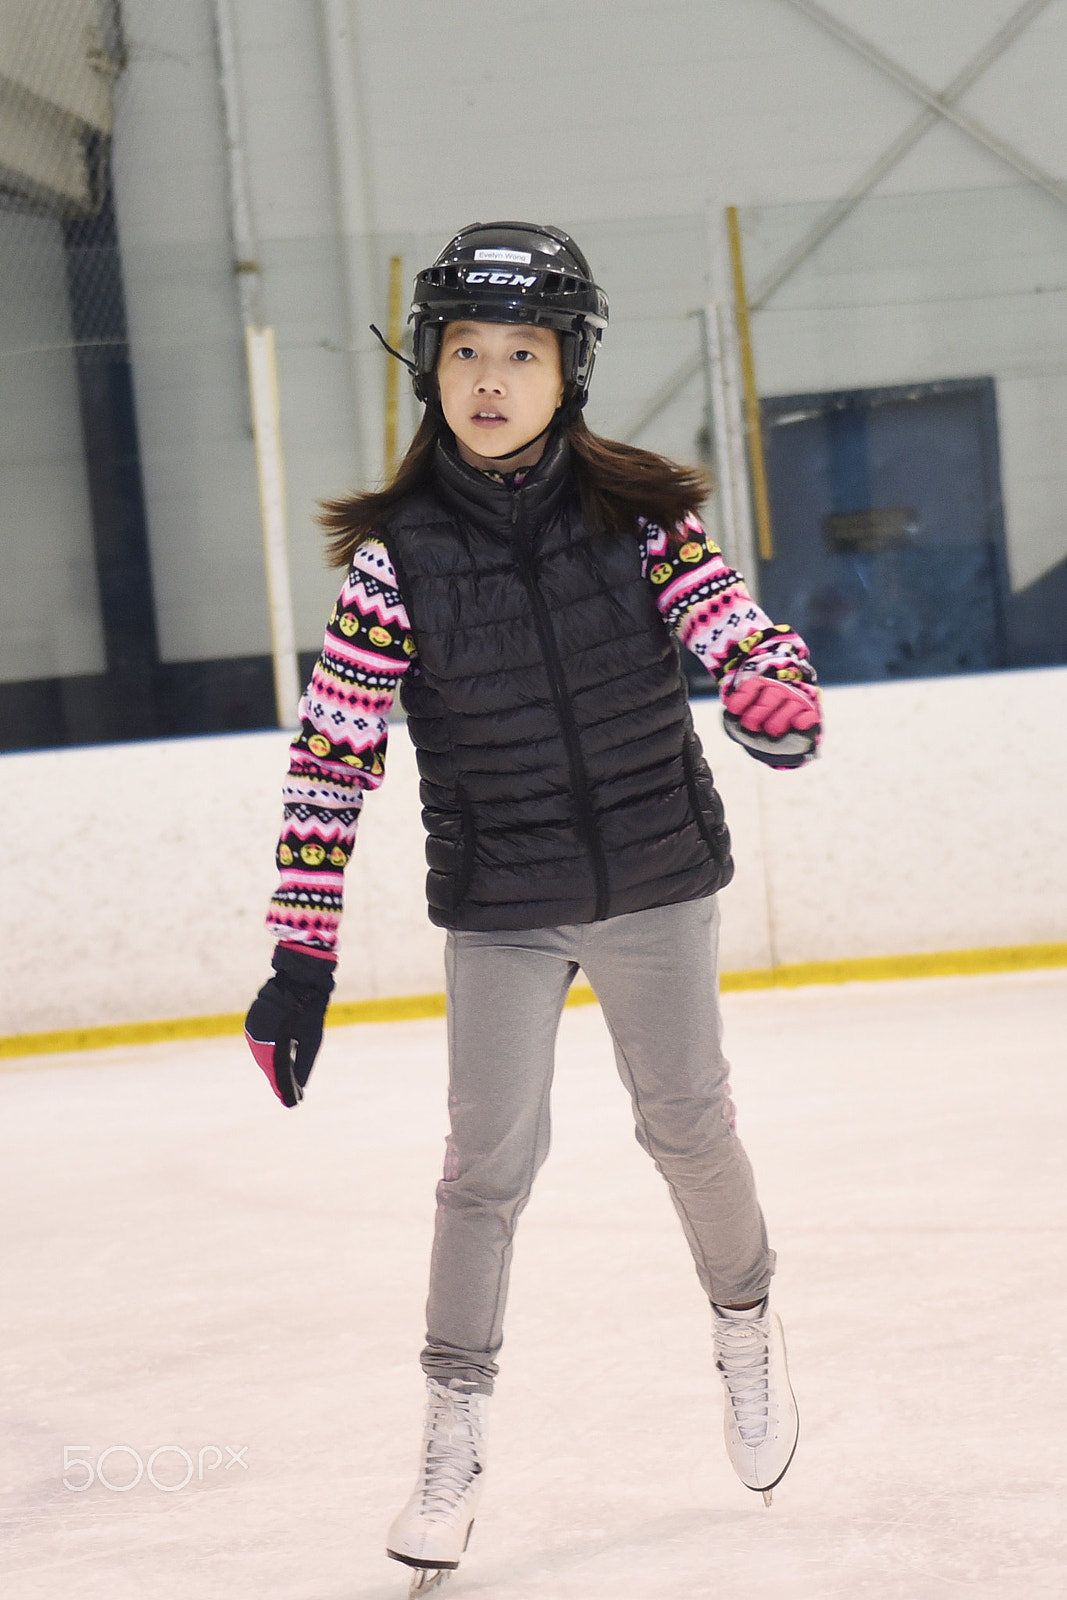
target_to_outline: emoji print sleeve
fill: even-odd
[[[389,715],[400,679],[416,658],[415,644],[388,551],[380,541],[371,537],[359,546],[326,629],[324,646],[300,703],[300,729],[290,748],[290,765],[283,791],[283,824],[276,857],[280,878],[266,924],[274,940],[325,956],[334,956],[343,905],[343,872],[353,849],[364,792],[379,787],[383,779]]]
[[[786,624],[775,624],[750,595],[739,573],[727,566],[719,550],[695,517],[689,516],[672,536],[653,524],[643,526],[643,570],[652,585],[659,610],[675,635],[703,664],[724,692],[753,675],[768,676],[804,689],[817,682],[804,641]]]

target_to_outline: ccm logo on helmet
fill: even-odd
[[[506,272],[505,271],[469,270],[464,273],[464,281],[469,284],[481,284],[485,283],[490,285],[523,288],[533,288],[537,282],[537,275]]]

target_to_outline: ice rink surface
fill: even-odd
[[[519,1230],[501,1378],[491,1412],[489,1485],[466,1559],[446,1592],[457,1600],[711,1600],[1026,1600],[1067,1594],[1065,1293],[1067,972],[740,994],[724,1001],[734,1090],[779,1262],[774,1299],[785,1325],[803,1425],[797,1457],[770,1510],[735,1480],[725,1460],[707,1311],[662,1181],[637,1147],[600,1013],[589,1006],[564,1014],[554,1100],[555,1146]],[[444,1135],[444,1024],[430,1021],[331,1030],[304,1106],[284,1112],[238,1040],[165,1045],[43,1060],[0,1075],[0,1152],[5,1189],[0,1590],[7,1600],[402,1600],[408,1574],[384,1557],[384,1530],[411,1487],[423,1403],[419,1351],[433,1200]]]

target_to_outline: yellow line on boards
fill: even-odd
[[[1067,967],[1067,943],[1049,943],[781,965],[777,968],[730,971],[721,974],[720,985],[724,993],[867,981],[970,975]],[[171,1041],[239,1035],[243,1030],[244,1013],[226,1014],[119,1024],[0,1037],[0,1059],[15,1059]],[[444,1016],[446,999],[442,993],[334,1003],[328,1017],[332,1026]],[[566,1004],[574,1007],[596,1002],[589,986],[579,985],[571,989]]]
[[[720,985],[722,992],[928,977],[959,976],[1054,968],[1067,966],[1067,942],[1020,946],[998,947],[781,965],[777,968],[733,971],[721,974]]]

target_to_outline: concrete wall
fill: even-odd
[[[579,13],[561,0],[526,2],[337,0],[233,0],[240,89],[265,312],[277,332],[299,646],[317,649],[333,589],[313,520],[316,501],[379,473],[386,361],[366,327],[386,315],[386,264],[398,252],[408,281],[457,226],[478,216],[528,215],[572,226],[612,297],[612,324],[599,362],[589,419],[607,433],[623,430],[661,383],[698,348],[694,312],[713,292],[724,203],[740,206],[751,285],[918,114],[916,99],[780,0],[586,0]],[[269,648],[256,485],[227,211],[225,150],[209,0],[122,0],[129,64],[116,89],[114,167],[160,640],[166,661],[257,653]],[[1015,587],[1026,586],[1067,555],[1062,439],[1067,421],[1062,309],[1067,291],[1067,212],[948,124],[936,126],[753,320],[758,376],[765,394],[987,375],[997,378],[1010,565]],[[21,553],[8,572],[10,606],[33,630],[6,616],[0,677],[100,670],[101,661],[78,418],[57,242],[45,273],[30,219],[1,219],[0,344],[2,523]],[[962,105],[1055,174],[1062,173],[1067,107],[1060,80],[1067,49],[1067,7],[1051,4],[969,90]],[[1002,0],[835,0],[832,10],[937,89],[943,86],[1012,13]],[[699,375],[640,437],[645,445],[692,458],[704,412]]]
[[[222,658],[268,651],[269,635],[259,510],[243,339],[233,268],[223,120],[210,0],[161,7],[155,0],[122,0],[130,63],[117,89],[113,164],[161,651],[164,661]],[[264,318],[276,327],[294,590],[301,648],[317,648],[335,584],[324,569],[314,517],[316,498],[351,483],[353,430],[340,293],[335,207],[316,6],[305,2],[240,8],[237,44],[242,82],[251,77],[253,90],[241,96],[262,264]]]
[[[740,206],[752,285],[824,207],[844,191],[920,110],[909,94],[780,0],[586,0],[581,8],[546,0],[532,14],[526,0],[370,3],[366,0],[233,0],[242,107],[265,310],[277,333],[299,646],[317,649],[334,582],[322,566],[314,503],[380,473],[386,359],[366,327],[385,318],[387,259],[400,253],[407,283],[459,225],[476,217],[527,215],[572,227],[612,297],[613,316],[594,384],[589,420],[608,434],[624,430],[663,381],[698,348],[694,312],[714,291],[724,203]],[[1067,426],[1062,330],[1067,278],[1067,213],[949,125],[935,128],[753,321],[758,375],[765,394],[987,375],[997,377],[1012,582],[1021,588],[1067,555],[1063,468],[1057,442]],[[266,650],[267,635],[252,451],[227,230],[225,164],[209,0],[122,0],[130,61],[116,100],[115,168],[162,649],[168,661]],[[967,93],[963,106],[1057,173],[1067,144],[1067,106],[1057,70],[1067,51],[1067,8],[1051,5]],[[838,0],[834,11],[939,89],[1006,21],[1004,0]],[[705,405],[699,375],[641,435],[641,444],[692,459]]]
[[[802,772],[771,773],[724,738],[714,701],[695,702],[695,719],[726,802],[737,862],[736,880],[723,894],[723,970],[805,961],[1067,940],[1067,836],[1061,822],[1067,763],[1059,732],[1067,723],[1067,668],[827,690],[825,756]],[[0,879],[6,950],[0,1004],[0,1034],[242,1010],[267,974],[270,946],[261,927],[272,884],[286,738],[273,733],[0,756],[0,832],[7,842]],[[414,758],[403,724],[393,729],[385,786],[368,801],[350,874],[338,996],[348,999],[441,991],[441,934],[427,922],[423,891],[424,863]]]

